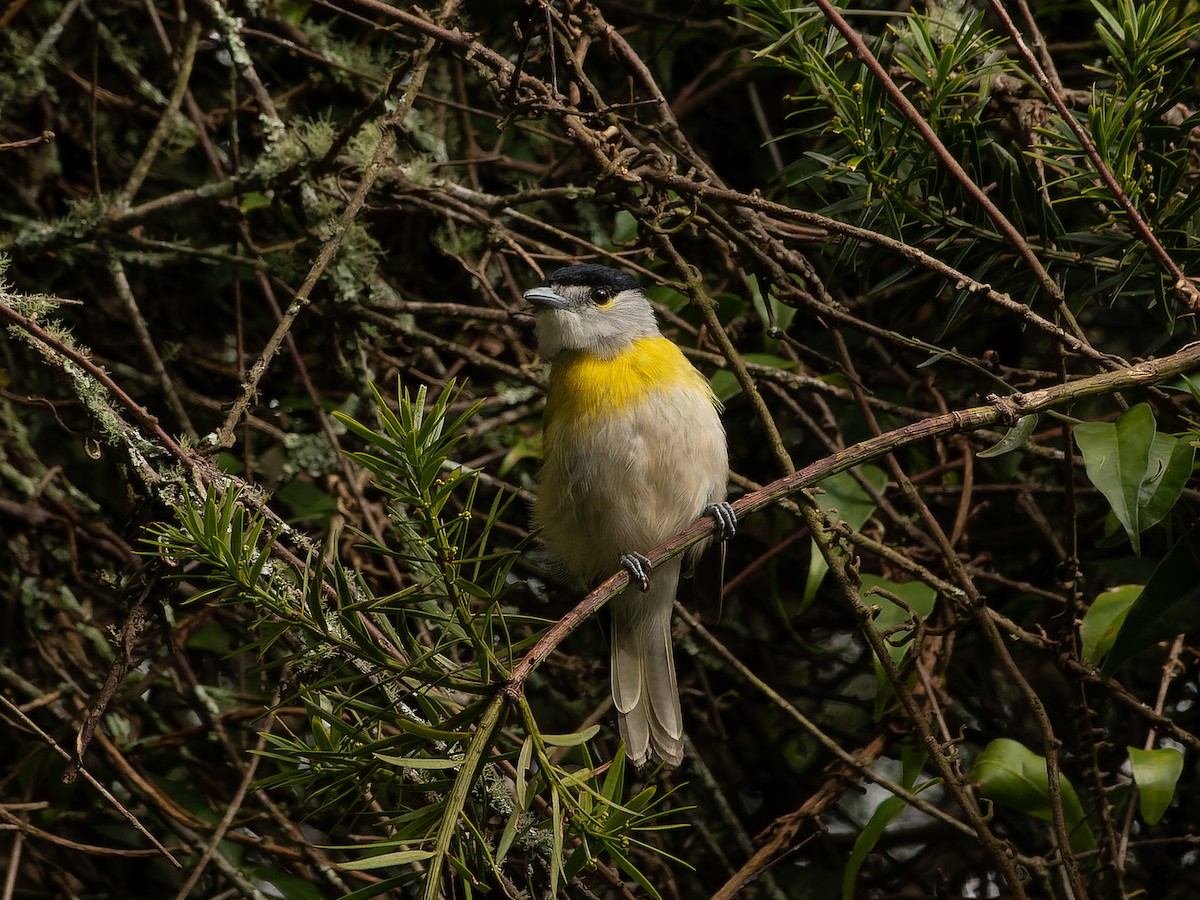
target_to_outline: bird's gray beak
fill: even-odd
[[[545,286],[539,286],[526,291],[523,295],[524,299],[536,307],[546,309],[564,309],[568,307],[568,301],[550,288]]]

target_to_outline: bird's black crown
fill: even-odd
[[[615,293],[638,288],[636,280],[626,273],[611,267],[595,264],[580,264],[561,268],[551,273],[544,284],[550,287],[570,285],[579,285],[589,287],[608,287]]]

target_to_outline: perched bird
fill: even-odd
[[[561,268],[523,297],[535,307],[540,355],[551,364],[545,417],[544,460],[534,517],[549,551],[586,587],[624,567],[641,593],[627,590],[611,601],[611,685],[628,756],[639,767],[653,757],[675,766],[682,762],[683,729],[671,641],[671,616],[682,562],[676,557],[652,571],[645,553],[707,513],[717,519],[720,540],[731,538],[737,523],[726,497],[727,448],[716,399],[707,381],[659,330],[648,298],[632,277],[611,267],[587,264]]]

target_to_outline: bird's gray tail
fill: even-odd
[[[631,586],[612,602],[612,693],[619,716],[619,725],[629,758],[637,766],[643,766],[651,756],[673,766],[679,765],[683,756],[683,729],[671,638],[671,618],[680,569],[680,561],[674,560],[651,572],[649,592],[643,594]]]

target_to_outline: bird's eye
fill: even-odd
[[[606,288],[602,287],[596,287],[591,290],[590,297],[591,301],[597,306],[605,306],[612,302],[612,297],[611,292]]]

